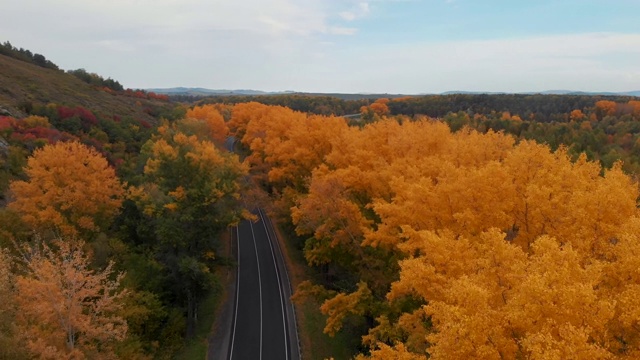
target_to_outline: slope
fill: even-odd
[[[89,110],[100,117],[110,118],[114,116],[127,117],[154,122],[154,115],[164,112],[169,111],[172,106],[165,102],[152,99],[146,99],[103,91],[83,82],[72,75],[57,70],[42,68],[35,65],[11,58],[0,54],[0,106],[8,110],[12,114],[19,117],[24,114],[24,109],[34,105],[45,105],[49,103],[68,106],[80,106]]]

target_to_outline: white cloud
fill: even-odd
[[[350,11],[343,11],[338,14],[341,18],[347,21],[352,21],[356,19],[357,17],[355,13]]]
[[[435,92],[451,90],[522,91],[560,88],[608,91],[640,89],[640,34],[593,33],[475,41],[427,42],[405,40],[396,44],[380,42],[364,43],[366,31],[357,20],[363,20],[384,3],[413,0],[76,0],[21,0],[5,2],[0,13],[0,39],[42,54],[65,69],[83,68],[117,80],[129,87],[200,86],[215,88],[248,88],[271,90],[399,92],[408,93]],[[29,19],[29,26],[24,26],[24,19]]]
[[[131,52],[135,51],[135,47],[132,44],[118,40],[111,40],[105,39],[107,40],[101,40],[97,42],[98,45],[103,47],[108,50],[118,52]]]
[[[343,20],[350,21],[365,17],[370,14],[370,7],[368,2],[361,1],[357,3],[350,8],[350,10],[346,11],[339,12],[338,14]]]
[[[637,66],[640,61],[640,34],[589,33],[523,38],[450,42],[412,43],[397,45],[386,45],[378,44],[369,48],[350,49],[342,53],[338,61],[345,65],[341,71],[353,75],[349,82],[352,91],[370,91],[416,93],[455,90],[509,91],[538,91],[558,88],[590,91],[613,91],[634,90],[640,88]]]
[[[330,27],[329,29],[329,33],[335,35],[353,35],[357,33],[357,29],[356,28],[344,27]]]

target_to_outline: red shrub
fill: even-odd
[[[10,129],[11,128],[15,128],[16,124],[16,119],[12,117],[6,116],[0,116],[0,130]]]
[[[143,127],[148,129],[152,127],[150,123],[144,120],[139,120],[140,125],[143,126]]]
[[[62,120],[70,118],[76,115],[76,113],[75,109],[63,106],[59,106],[57,110],[58,114],[58,117]]]

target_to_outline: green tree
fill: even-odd
[[[197,318],[197,301],[216,283],[211,271],[216,259],[217,239],[221,230],[239,221],[245,214],[239,205],[240,180],[248,173],[235,154],[224,153],[217,149],[211,141],[199,139],[196,135],[188,136],[176,129],[180,127],[179,123],[171,127],[167,125],[159,127],[158,135],[146,144],[143,151],[148,158],[144,171],[144,183],[131,191],[130,198],[135,201],[145,217],[142,221],[152,222],[155,243],[151,245],[156,257],[164,266],[165,286],[176,302],[185,307],[187,316],[187,336],[193,335]]]

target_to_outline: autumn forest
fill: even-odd
[[[635,359],[640,356],[640,219],[638,208],[640,164],[640,100],[636,98],[577,95],[441,95],[347,99],[329,96],[294,94],[244,97],[173,97],[124,88],[118,82],[81,69],[65,73],[47,60],[5,44],[0,59],[23,71],[64,78],[77,93],[58,99],[43,90],[27,97],[7,86],[0,104],[0,359],[147,359],[194,358],[188,348],[205,344],[228,281],[224,274],[238,264],[229,251],[229,229],[245,219],[256,221],[251,212],[256,205],[266,209],[281,233],[295,277],[293,300],[297,310],[303,354],[309,358],[408,359]],[[86,99],[104,97],[117,104],[108,107]],[[236,141],[231,152],[224,145],[228,138]],[[338,352],[313,347],[328,343]]]

